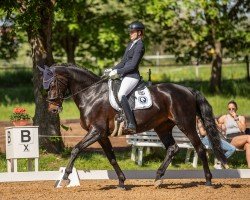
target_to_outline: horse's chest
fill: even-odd
[[[85,121],[81,119],[80,122],[81,127],[86,130],[87,130],[87,125]]]

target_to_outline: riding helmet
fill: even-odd
[[[128,28],[129,31],[135,30],[139,30],[143,31],[145,29],[144,25],[140,22],[139,21],[135,21],[131,23]]]

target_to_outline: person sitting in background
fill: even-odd
[[[246,158],[248,166],[249,169],[250,167],[250,135],[246,135],[245,133],[246,127],[246,122],[245,117],[237,114],[238,107],[236,102],[232,100],[233,101],[228,102],[227,106],[228,108],[228,114],[221,116],[218,120],[218,126],[221,128],[222,132],[228,140],[230,140],[232,145],[239,149],[243,149],[246,150]]]
[[[200,119],[200,118],[197,117],[196,120],[198,132],[200,136],[201,142],[202,140],[203,145],[208,146],[211,150],[212,148],[212,147],[206,132],[202,123]],[[222,148],[225,152],[225,156],[228,158],[235,152],[236,148],[225,140],[221,139],[221,146]],[[222,169],[221,163],[218,161],[217,160],[214,166],[215,169]],[[227,169],[230,167],[227,165],[226,165],[223,167]]]

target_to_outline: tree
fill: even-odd
[[[222,57],[227,54],[227,52],[236,54],[243,51],[248,48],[249,49],[250,38],[248,30],[250,24],[247,24],[247,14],[250,9],[250,5],[248,0],[241,0],[229,1],[225,0],[221,1],[217,0],[185,0],[181,1],[167,0],[164,1],[159,0],[147,1],[143,4],[146,14],[139,14],[142,13],[138,6],[143,2],[139,0],[134,10],[142,19],[147,19],[147,21],[153,21],[158,24],[154,26],[155,31],[152,33],[158,41],[165,45],[166,51],[175,54],[178,60],[189,61],[194,56],[199,62],[208,58],[208,49],[212,60],[212,65],[210,85],[213,92],[220,90],[221,86]]]
[[[53,48],[56,55],[63,56],[65,51],[67,57],[67,62],[75,63],[100,70],[108,66],[112,65],[117,58],[120,57],[124,50],[124,45],[128,39],[125,29],[127,25],[126,20],[130,20],[130,15],[124,12],[125,5],[124,2],[100,0],[91,1],[79,0],[73,0],[69,1],[60,1],[56,15],[53,39]],[[81,58],[81,60],[74,61],[76,56]],[[71,9],[64,9],[69,7]],[[61,51],[61,49],[65,50]]]
[[[6,16],[13,20],[17,27],[21,28],[22,30],[26,31],[29,42],[32,50],[33,68],[33,79],[35,102],[36,106],[34,120],[34,125],[39,125],[39,134],[41,135],[56,136],[60,135],[60,123],[59,116],[52,114],[48,112],[46,99],[42,93],[42,85],[41,76],[37,66],[38,65],[42,66],[45,65],[51,66],[54,62],[52,52],[51,44],[52,28],[52,24],[54,15],[55,1],[53,0],[35,0],[31,1],[25,0],[10,1],[6,0],[1,8],[6,11]],[[48,137],[40,140],[41,143],[48,151],[56,153],[60,152],[63,146],[62,140],[55,140]]]
[[[211,79],[210,83],[212,91],[219,91],[221,88],[221,77],[222,65],[223,49],[227,49],[227,51],[243,51],[246,47],[244,43],[249,43],[250,41],[247,41],[247,30],[245,24],[246,19],[246,15],[250,8],[249,1],[245,0],[238,0],[236,1],[203,1],[204,14],[206,24],[208,27],[208,33],[206,37],[207,40],[214,50],[212,64]]]
[[[7,60],[16,58],[17,56],[18,50],[18,46],[19,42],[16,34],[13,27],[13,23],[10,21],[6,21],[5,19],[1,19],[3,22],[1,26],[0,27],[0,58],[3,59]]]

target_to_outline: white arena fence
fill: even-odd
[[[42,181],[49,180],[53,181],[57,180],[60,175],[60,170],[56,171],[40,171],[18,172],[10,172],[0,173],[0,182],[8,182],[29,181]],[[117,176],[114,170],[79,170],[77,172],[80,180],[91,180],[106,179],[104,180],[113,179],[117,179]],[[163,178],[166,179],[190,179],[192,178],[199,179],[197,178],[204,179],[204,174],[203,170],[167,170]],[[250,178],[250,169],[230,169],[228,170],[211,170],[212,174],[213,174],[213,178]],[[127,179],[155,179],[156,173],[157,170],[124,170],[124,173]],[[61,136],[57,136],[39,135],[39,137],[72,137],[70,138],[79,137],[84,137],[79,135]]]
[[[53,181],[57,180],[60,175],[60,171],[40,171],[38,172],[28,172],[4,173],[0,173],[0,182],[7,182],[40,181]],[[79,170],[77,172],[80,180],[101,180],[118,179],[115,171],[111,170],[93,170],[87,171]],[[203,170],[167,170],[163,178],[166,179],[204,179],[204,174]],[[213,177],[217,179],[226,178],[250,178],[250,169],[232,169],[230,170],[211,170]],[[127,179],[155,179],[156,175],[156,170],[123,170],[124,173]]]

